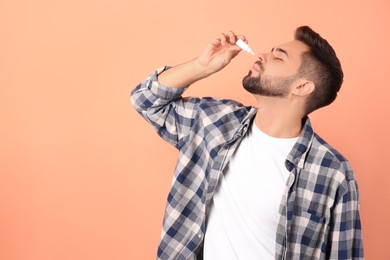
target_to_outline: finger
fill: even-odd
[[[233,52],[237,52],[237,55],[242,49],[237,45],[233,45],[230,47]]]
[[[227,37],[224,33],[220,33],[217,37],[220,41],[221,45],[224,46],[226,45],[226,37]]]
[[[228,35],[230,44],[235,44],[237,40],[237,38],[234,32],[232,31],[230,31],[226,34]]]
[[[222,33],[221,33],[217,35],[211,40],[211,43],[215,46],[220,46],[220,45],[224,46],[226,42],[226,36]]]
[[[245,36],[243,35],[237,35],[237,41],[238,39],[238,38],[242,40],[246,43],[248,43],[248,42]]]
[[[236,50],[235,49],[232,53],[232,55],[231,59],[235,58],[242,50],[241,48]]]

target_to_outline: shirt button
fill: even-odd
[[[206,199],[204,195],[201,199],[201,202],[204,203],[205,203]]]
[[[200,232],[198,235],[198,238],[201,238],[202,236],[202,234]]]

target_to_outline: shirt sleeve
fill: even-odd
[[[330,247],[329,246],[330,252],[328,250],[329,259],[364,259],[362,234],[359,210],[359,202],[357,185],[355,180],[349,180],[347,191],[340,197],[339,197],[333,210],[331,223],[331,227],[329,239]]]
[[[181,139],[189,133],[192,125],[193,125],[198,104],[200,100],[199,98],[182,98],[182,94],[185,92],[186,86],[182,88],[170,88],[159,83],[157,77],[161,73],[170,67],[163,67],[158,69],[150,76],[136,87],[131,94],[131,101],[137,112],[147,120],[155,129],[162,138],[176,147],[178,147]]]

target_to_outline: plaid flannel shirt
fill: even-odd
[[[171,189],[168,196],[157,259],[187,259],[197,251],[201,251],[206,225],[206,213],[218,182],[218,178],[249,127],[257,111],[256,108],[243,106],[235,101],[211,98],[181,98],[185,88],[172,88],[159,84],[156,76],[168,67],[159,69],[132,91],[131,100],[136,109],[155,129],[161,137],[179,149],[179,158],[175,170]],[[302,132],[295,145],[285,161],[285,165],[290,173],[281,202],[276,239],[276,259],[363,259],[363,248],[359,209],[359,202],[357,184],[349,163],[344,157],[313,132],[309,119],[305,118]]]

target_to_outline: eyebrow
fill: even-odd
[[[288,52],[285,50],[281,48],[273,48],[272,47],[271,52],[274,52],[275,51],[284,53],[287,57],[289,57]]]

